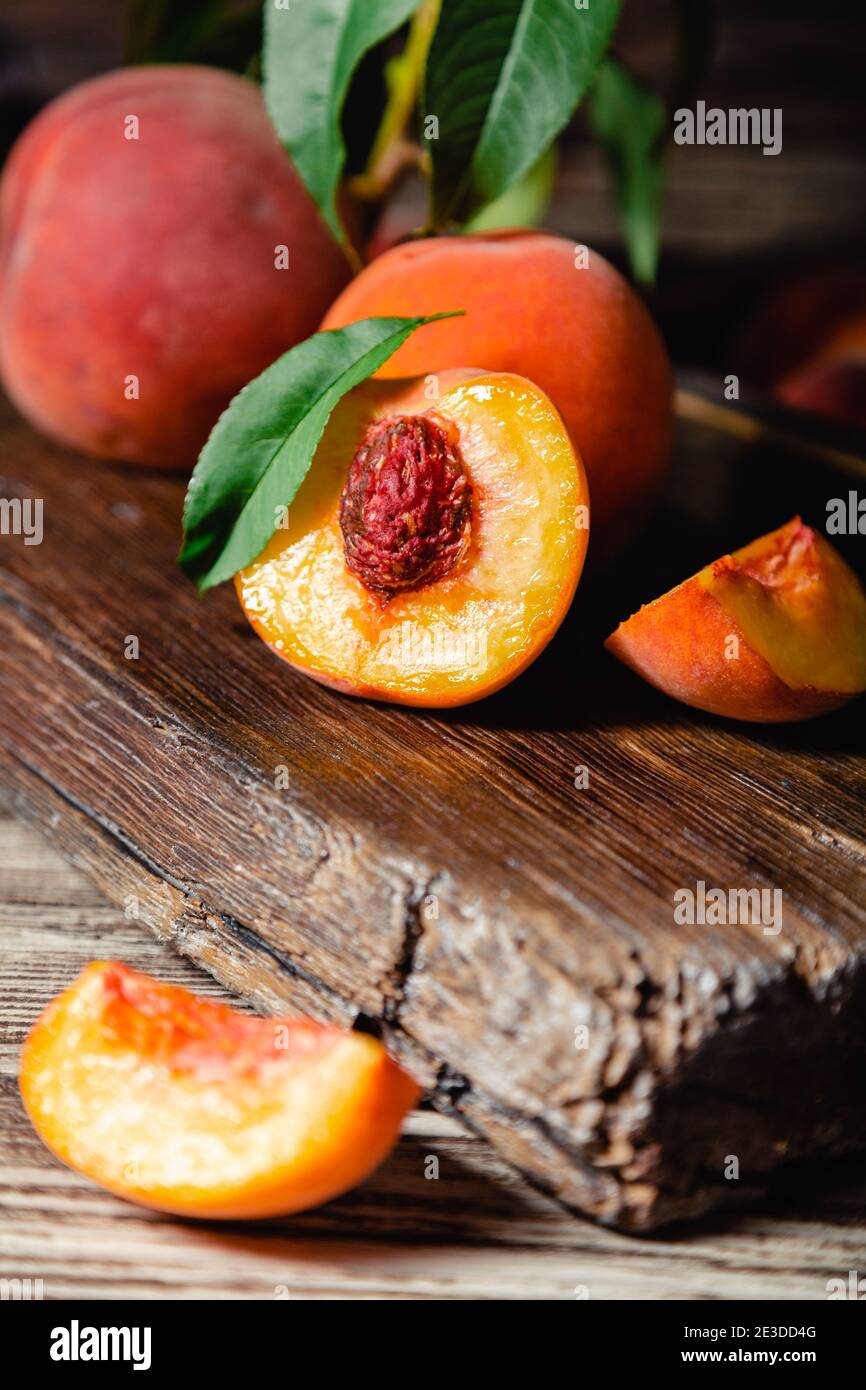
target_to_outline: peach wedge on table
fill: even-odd
[[[605,642],[609,651],[667,695],[704,711],[741,720],[767,723],[806,719],[840,707],[866,689],[866,595],[859,580],[839,554],[822,536],[796,519],[710,565],[625,620]]]
[[[404,1116],[420,1096],[419,1087],[393,1063],[375,1039],[305,1019],[256,1018],[110,962],[94,962],[40,1017],[26,1042],[22,1057],[21,1089],[26,1108],[40,1137],[61,1160],[116,1194],[143,1205],[183,1216],[236,1219],[265,1217],[300,1211],[325,1202],[360,1182],[385,1158],[396,1140]]]

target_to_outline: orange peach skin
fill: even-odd
[[[282,1020],[251,1017],[143,976],[117,963],[95,962],[41,1015],[24,1046],[20,1085],[27,1111],[40,1137],[61,1160],[120,1196],[149,1207],[186,1216],[237,1219],[285,1214],[315,1206],[356,1185],[382,1161],[396,1140],[402,1120],[421,1092],[372,1038],[301,1019]]]
[[[810,718],[838,708],[866,688],[866,597],[855,575],[823,538],[795,518],[789,524],[720,560],[641,609],[607,638],[606,647],[629,667],[666,694],[707,712],[741,720],[770,723]]]
[[[29,126],[11,152],[0,187],[0,369],[8,392],[24,415],[50,436],[88,453],[160,467],[191,467],[213,424],[234,393],[284,351],[314,331],[326,307],[349,277],[349,265],[325,228],[270,125],[257,86],[237,76],[205,67],[134,67],[88,81],[51,103]],[[124,138],[129,117],[138,120],[138,139]],[[289,269],[275,264],[279,246],[288,247]]]
[[[634,532],[662,486],[672,441],[671,370],[664,344],[646,308],[622,276],[597,253],[590,251],[587,268],[575,268],[576,244],[545,233],[514,231],[423,240],[398,246],[372,261],[339,297],[324,318],[323,328],[337,327],[368,316],[422,314],[463,309],[466,315],[430,325],[399,349],[379,372],[379,377],[419,376],[470,363],[487,370],[517,373],[536,383],[552,400],[562,416],[586,469],[591,493],[594,553],[616,551]]]
[[[290,511],[289,530],[278,531],[256,561],[236,576],[236,588],[245,613],[257,632],[278,655],[315,679],[347,694],[422,707],[457,706],[490,695],[520,674],[549,642],[570,606],[584,563],[588,533],[588,489],[582,465],[552,404],[532,383],[514,375],[458,370],[441,372],[436,403],[425,397],[425,381],[368,381],[343,398],[331,417],[308,476]],[[348,569],[338,521],[339,497],[352,459],[370,422],[385,416],[428,411],[457,427],[463,457],[473,490],[473,536],[465,561],[441,580],[381,602]]]

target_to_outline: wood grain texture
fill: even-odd
[[[124,917],[80,873],[60,859],[32,829],[4,816],[0,803],[0,951],[4,964],[0,1014],[0,1273],[5,1278],[42,1279],[45,1299],[421,1299],[452,1300],[695,1299],[817,1300],[826,1297],[826,1281],[862,1267],[866,1235],[866,1179],[861,1161],[837,1161],[787,1171],[768,1208],[713,1217],[664,1239],[637,1239],[588,1224],[532,1188],[491,1147],[452,1119],[424,1109],[409,1117],[398,1149],[372,1179],[336,1203],[290,1220],[231,1226],[176,1220],[124,1204],[60,1165],[38,1141],[20,1105],[15,1078],[21,1043],[39,1011],[91,958],[111,957],[214,997],[228,997],[215,981]],[[438,1161],[438,1178],[428,1178],[431,1157]]]
[[[688,428],[669,506],[643,547],[605,581],[585,582],[563,632],[523,680],[482,705],[440,716],[377,706],[334,695],[290,671],[251,636],[228,589],[199,600],[174,568],[182,483],[85,461],[42,442],[8,410],[0,418],[7,473],[1,490],[45,499],[45,541],[37,548],[3,537],[0,582],[0,774],[23,810],[118,903],[263,1009],[293,1006],[376,1029],[446,1111],[458,1115],[558,1197],[612,1224],[642,1230],[760,1190],[780,1159],[856,1146],[866,1135],[862,1078],[866,1052],[864,773],[860,709],[797,730],[742,730],[675,708],[615,666],[599,646],[616,619],[711,557],[801,510],[820,522],[833,480],[807,464]],[[680,927],[673,920],[673,893],[700,880],[722,887],[782,889],[784,930],[770,937],[758,926]],[[730,1154],[740,1161],[740,1182],[723,1177]],[[139,638],[139,659],[124,659],[127,636]],[[589,787],[576,790],[574,767],[589,768]],[[276,790],[278,769],[289,769],[289,789]]]

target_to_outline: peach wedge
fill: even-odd
[[[606,648],[662,692],[704,711],[741,720],[768,723],[805,719],[836,709],[866,689],[866,595],[857,577],[833,547],[798,518],[718,561],[638,611],[607,638]]]
[[[194,1217],[244,1219],[296,1212],[324,1202],[360,1182],[383,1160],[396,1140],[403,1117],[419,1097],[419,1088],[393,1063],[375,1039],[300,1018],[284,1020],[249,1016],[110,962],[94,962],[40,1017],[26,1042],[22,1058],[21,1091],[32,1122],[47,1146],[63,1161],[121,1197],[167,1212]]]

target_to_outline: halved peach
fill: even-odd
[[[235,578],[243,610],[261,637],[284,659],[319,681],[351,694],[412,705],[454,706],[487,696],[517,676],[545,647],[568,610],[580,575],[588,539],[589,498],[584,470],[556,408],[538,387],[517,375],[459,369],[412,381],[368,381],[345,397],[335,409],[284,530],[278,530],[257,560]]]
[[[809,718],[839,707],[866,689],[866,595],[857,577],[827,541],[797,519],[710,565],[624,621],[605,642],[608,649],[657,688],[690,705],[712,713],[754,722],[777,722]]]
[[[45,1143],[63,1161],[120,1196],[159,1210],[195,1217],[254,1218],[294,1212],[322,1203],[360,1182],[390,1152],[404,1115],[421,1093],[373,1038],[306,1020],[251,1017],[114,963],[94,962],[41,1015],[24,1046],[20,1088],[32,1122]]]

